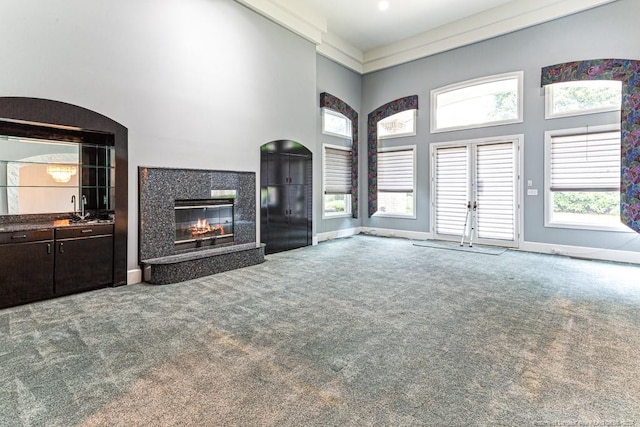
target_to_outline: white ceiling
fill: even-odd
[[[509,2],[514,0],[387,0],[389,8],[383,11],[378,10],[378,0],[303,0],[313,8],[326,17],[327,27],[327,32],[337,35],[358,49],[364,52],[392,43],[459,20]]]
[[[387,0],[389,8],[383,12],[378,9],[379,0],[235,0],[315,43],[318,52],[360,73],[367,73],[494,37],[618,0]]]

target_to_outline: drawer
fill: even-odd
[[[113,235],[113,224],[90,224],[92,225],[74,226],[57,228],[55,233],[56,239],[87,237],[101,235]]]
[[[18,243],[27,242],[40,241],[53,240],[54,236],[54,229],[39,229],[37,230],[30,230],[11,232],[4,232],[0,233],[0,244]]]

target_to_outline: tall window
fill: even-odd
[[[324,144],[323,171],[323,182],[324,186],[323,211],[324,217],[351,216],[351,171],[352,153],[350,148],[335,146]]]
[[[379,149],[377,154],[378,168],[377,182],[378,184],[378,207],[377,216],[398,216],[415,218],[415,198],[414,194],[415,184],[415,146],[402,147]]]
[[[587,129],[584,128],[545,132],[546,170],[545,178],[546,194],[546,210],[545,225],[575,228],[623,230],[619,215],[620,193],[620,132],[616,126],[601,126]]]
[[[545,86],[545,118],[552,118],[619,110],[621,109],[622,85],[622,81],[598,80],[585,80],[583,81],[575,81],[553,84]]]
[[[514,72],[504,74],[485,77],[451,85],[431,91],[431,132],[438,132],[522,122],[522,115],[523,72]]]
[[[322,108],[322,132],[325,134],[352,139],[352,124],[350,119],[340,113],[328,108]]]

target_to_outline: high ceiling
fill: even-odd
[[[367,73],[494,37],[618,0],[385,0],[389,7],[385,10],[379,10],[380,0],[235,0],[315,43],[319,53],[361,73]]]
[[[355,47],[364,52],[381,47],[459,20],[515,0],[387,0],[388,8],[384,10],[379,10],[379,0],[304,0],[312,7],[326,17],[328,32],[337,35]]]

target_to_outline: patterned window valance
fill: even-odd
[[[597,59],[559,64],[542,68],[541,86],[556,83],[584,80],[614,80],[622,82],[621,131],[621,201],[620,210],[622,223],[640,234],[640,61],[621,59]]]
[[[411,95],[388,103],[376,109],[368,115],[368,206],[368,214],[370,218],[377,210],[377,138],[377,125],[379,121],[390,116],[407,110],[418,109],[418,95]]]
[[[352,126],[352,146],[351,185],[352,215],[353,218],[358,218],[358,113],[350,106],[340,99],[328,93],[324,92],[320,94],[320,108],[327,108],[340,113],[351,120]]]

